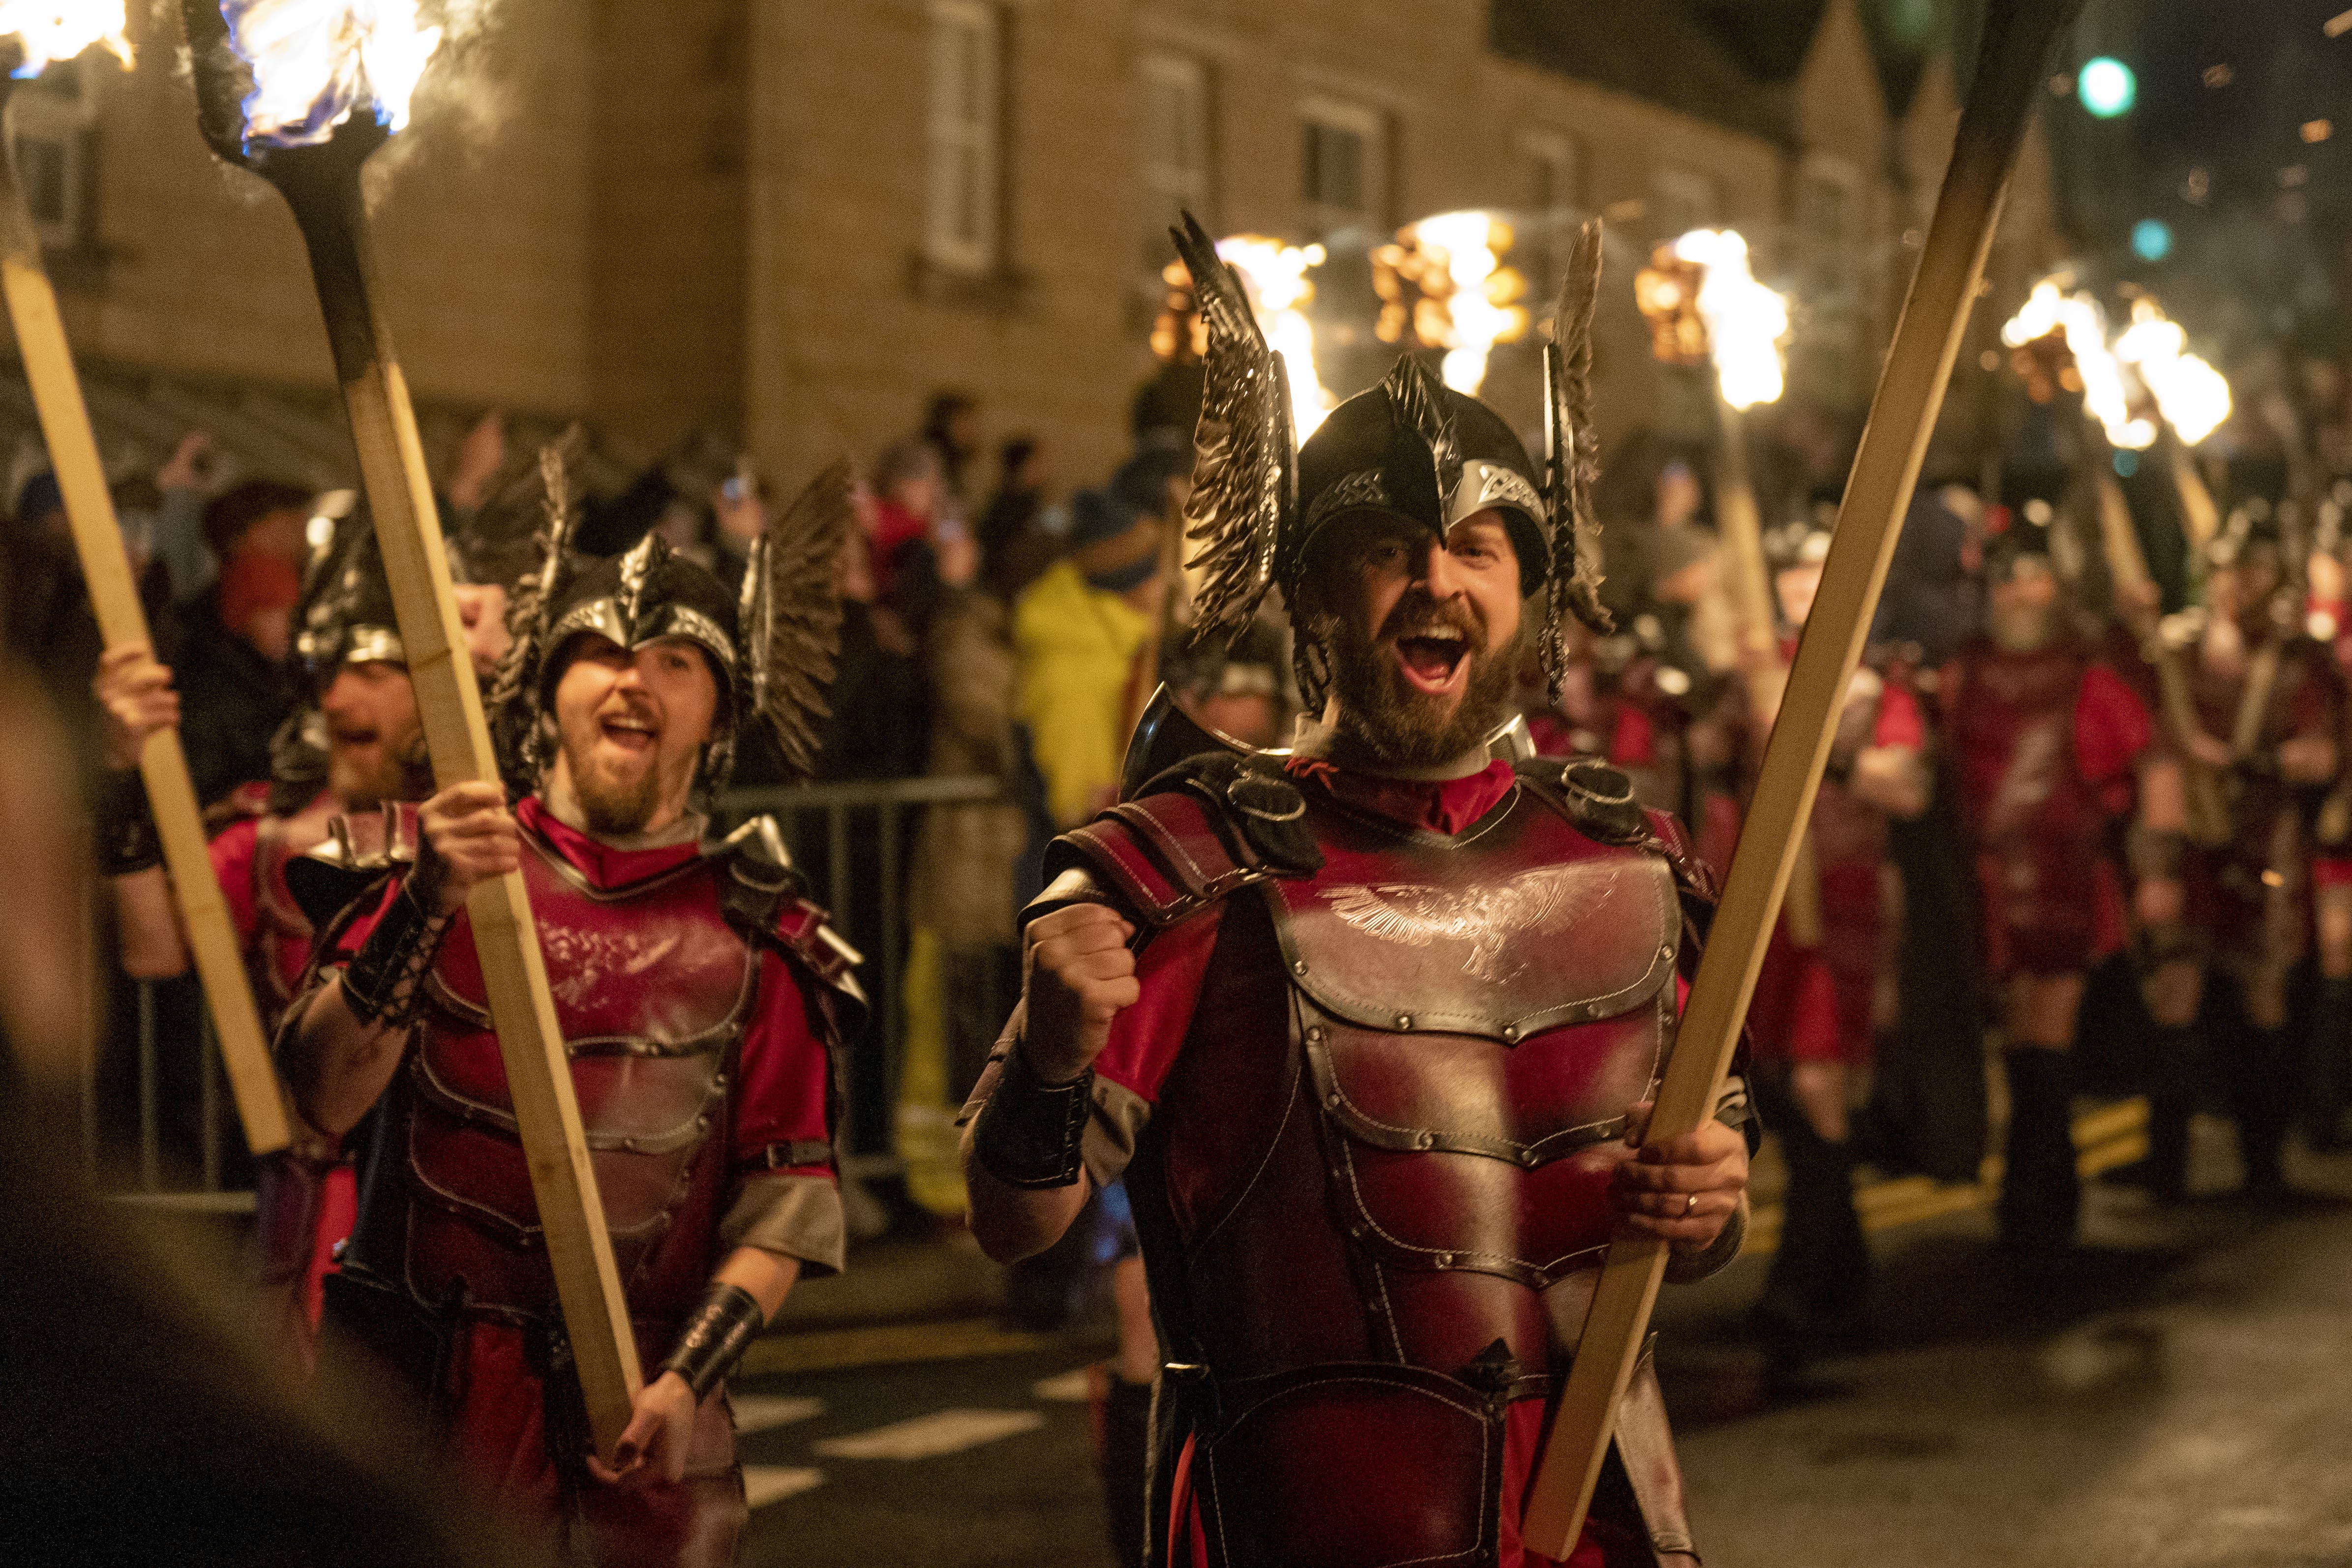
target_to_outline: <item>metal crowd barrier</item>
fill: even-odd
[[[905,1014],[900,988],[907,868],[902,851],[908,813],[934,805],[983,804],[1000,797],[1000,781],[985,776],[862,781],[726,791],[714,803],[716,816],[728,827],[763,811],[775,816],[797,863],[824,865],[824,885],[814,889],[845,931],[877,899],[881,940],[877,952],[867,952],[863,982],[878,1004],[883,1037],[895,1057]],[[231,1213],[251,1208],[251,1192],[225,1190],[228,1138],[236,1135],[226,1108],[222,1063],[207,1011],[196,1005],[201,1025],[197,1069],[197,1186],[173,1188],[166,1180],[162,1081],[165,1043],[160,1027],[157,983],[141,981],[135,988],[135,1185],[115,1194],[125,1201],[182,1209]],[[94,1029],[79,1087],[82,1144],[86,1165],[98,1178],[108,1142],[99,1079],[103,1042]],[[853,872],[853,847],[859,829],[875,837],[878,887],[860,888]],[[845,1162],[854,1175],[878,1175],[898,1168],[893,1155],[866,1155]]]

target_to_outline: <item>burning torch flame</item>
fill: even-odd
[[[1428,263],[1421,275],[1425,291],[1439,295],[1438,279],[1446,280],[1437,344],[1447,350],[1441,363],[1444,384],[1466,395],[1475,395],[1482,385],[1493,343],[1516,340],[1527,331],[1526,309],[1512,303],[1524,285],[1517,273],[1500,266],[1500,256],[1512,243],[1511,228],[1481,211],[1441,214],[1407,226],[1398,237],[1418,247]]]
[[[1304,274],[1326,261],[1324,246],[1291,247],[1279,240],[1254,235],[1240,235],[1219,240],[1216,253],[1240,274],[1269,347],[1282,354],[1287,377],[1297,437],[1302,441],[1324,420],[1336,401],[1322,386],[1315,365],[1312,327],[1303,310],[1314,295],[1314,285]]]
[[[251,68],[255,86],[243,103],[247,142],[290,146],[320,144],[362,103],[370,103],[380,123],[395,133],[407,123],[410,99],[443,33],[439,27],[419,27],[415,0],[221,0],[234,52]]]
[[[2152,447],[2158,432],[2154,419],[2133,413],[2121,363],[2107,345],[2105,315],[2095,297],[2085,291],[2065,294],[2056,279],[2045,279],[2034,286],[2022,308],[2002,327],[2002,342],[2017,349],[2055,333],[2061,334],[2083,384],[2085,408],[2099,420],[2112,446],[2138,451]]]
[[[2132,325],[2124,331],[2114,345],[2116,357],[2132,369],[2155,398],[2159,413],[2185,445],[2197,446],[2226,421],[2231,411],[2231,389],[2225,377],[2201,357],[2185,353],[2185,329],[2167,319],[2155,300],[2143,298],[2134,302]]]
[[[1750,273],[1747,241],[1734,230],[1701,230],[1688,232],[1675,243],[1675,255],[1706,269],[1696,305],[1707,330],[1710,352],[1725,402],[1736,410],[1779,400],[1785,386],[1779,344],[1789,335],[1790,320],[1786,297],[1759,283]]]
[[[93,45],[102,44],[126,67],[132,63],[132,51],[124,31],[125,13],[124,0],[0,0],[0,36],[14,35],[18,38],[25,57],[13,74],[21,78],[37,77],[51,62],[73,58]]]

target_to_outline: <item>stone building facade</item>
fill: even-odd
[[[1791,395],[1849,416],[1863,405],[1948,148],[1958,102],[1948,63],[1932,59],[1897,103],[1853,0],[1815,0],[1795,47],[1760,63],[1710,25],[1703,0],[502,0],[429,71],[410,127],[373,172],[384,302],[434,446],[484,406],[507,406],[531,426],[583,417],[618,464],[654,455],[695,426],[739,438],[788,484],[841,451],[865,457],[908,427],[935,387],[975,394],[990,433],[1034,432],[1066,481],[1091,479],[1124,452],[1129,396],[1153,367],[1147,342],[1160,233],[1181,202],[1220,233],[1380,235],[1423,215],[1476,205],[1557,220],[1598,212],[1614,235],[1600,354],[1610,434],[1665,416],[1630,284],[1652,241],[1701,222],[1735,225],[1758,245],[1760,274],[1799,298]],[[69,79],[24,89],[26,132],[63,163],[47,218],[56,274],[111,451],[151,458],[175,417],[227,424],[230,445],[338,461],[329,366],[297,235],[276,196],[214,163],[198,140],[170,5],[134,17],[135,70],[87,61]],[[2008,211],[2002,289],[2054,257],[2047,170],[2037,145]],[[1489,390],[1532,415],[1532,347],[1497,353]]]

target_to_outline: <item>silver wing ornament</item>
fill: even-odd
[[[1196,431],[1193,489],[1184,509],[1186,537],[1199,547],[1185,564],[1204,573],[1198,597],[1195,637],[1223,632],[1230,637],[1249,622],[1274,581],[1278,545],[1289,536],[1297,502],[1297,442],[1282,357],[1270,348],[1258,325],[1239,276],[1216,256],[1214,242],[1188,211],[1171,236],[1192,280],[1196,308],[1207,329],[1202,407]]]
[[[755,543],[746,568],[739,613],[740,646],[749,671],[742,690],[742,715],[769,724],[785,763],[803,776],[812,772],[819,744],[818,722],[830,715],[826,694],[834,678],[842,619],[836,567],[853,519],[851,467],[845,459],[819,473]]]
[[[1564,664],[1560,627],[1566,611],[1597,632],[1612,630],[1612,617],[1601,602],[1601,525],[1591,505],[1591,489],[1598,470],[1598,437],[1592,412],[1592,328],[1598,303],[1602,246],[1601,225],[1595,219],[1581,226],[1573,245],[1553,318],[1552,339],[1543,349],[1546,447],[1544,473],[1550,549],[1549,599],[1539,650],[1555,700]]]

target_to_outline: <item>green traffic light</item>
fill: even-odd
[[[2112,57],[2100,57],[2086,62],[2077,76],[2077,92],[2085,110],[2096,118],[2112,119],[2129,111],[2137,99],[2137,79],[2130,68]]]

